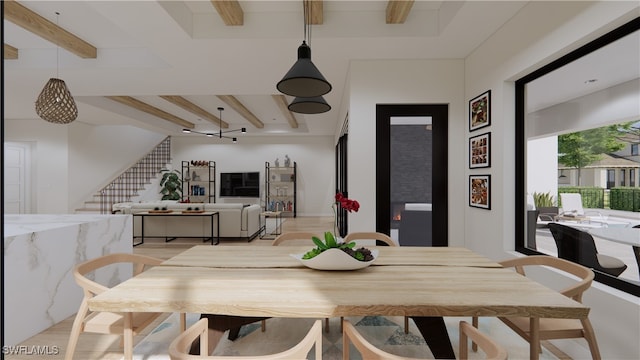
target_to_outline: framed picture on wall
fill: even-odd
[[[469,206],[474,207],[485,209],[491,209],[491,204],[490,200],[491,196],[490,181],[490,175],[470,175],[469,178]]]
[[[489,90],[474,98],[469,101],[469,131],[474,131],[487,126],[491,125],[491,115],[490,111],[491,107],[490,100],[491,102],[491,90]]]
[[[490,167],[491,151],[491,134],[492,133],[488,132],[483,134],[472,137],[469,140],[469,168],[486,168]]]

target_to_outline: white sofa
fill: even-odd
[[[261,208],[258,204],[249,205],[226,203],[182,203],[162,201],[156,202],[126,203],[118,203],[113,205],[113,213],[133,214],[156,209],[166,209],[178,212],[184,210],[198,208],[205,211],[215,211],[219,213],[219,222],[215,227],[220,233],[220,238],[247,238],[251,240],[259,234]],[[178,235],[188,237],[210,236],[210,225],[209,220],[203,217],[146,217],[145,222],[145,237],[170,237]],[[134,236],[141,236],[141,217],[134,217]]]

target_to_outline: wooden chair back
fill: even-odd
[[[485,353],[486,359],[497,360],[504,360],[508,359],[508,354],[505,348],[502,347],[491,338],[474,327],[470,324],[462,320],[459,324],[459,358],[462,360],[468,359],[468,339],[471,339]]]
[[[301,232],[286,232],[279,235],[273,240],[271,245],[274,246],[280,245],[286,242],[293,244],[292,241],[296,240],[300,241],[301,240],[307,240],[313,246],[312,239],[313,236],[317,236],[324,240],[323,237],[313,233],[309,232],[305,232],[299,231]]]
[[[75,266],[73,270],[73,275],[76,282],[83,290],[84,296],[74,321],[65,355],[66,360],[72,359],[81,333],[85,332],[123,335],[124,358],[131,358],[133,349],[133,336],[153,322],[161,313],[127,313],[93,312],[89,310],[88,300],[110,288],[90,279],[87,275],[101,268],[118,263],[131,263],[133,267],[133,277],[139,274],[148,266],[159,265],[163,260],[152,257],[127,253],[114,253],[86,261]],[[184,329],[184,320],[185,314],[181,314],[181,323]],[[125,323],[130,323],[130,327],[126,327]]]
[[[564,259],[543,255],[527,256],[503,261],[499,263],[505,267],[512,267],[521,275],[526,276],[525,267],[530,266],[537,266],[550,267],[573,275],[578,278],[575,283],[560,290],[562,294],[578,302],[582,302],[583,293],[592,285],[594,277],[593,271],[584,266]],[[541,318],[539,328],[539,340],[564,339],[583,338],[587,341],[593,360],[601,359],[599,349],[593,328],[588,318],[579,319],[565,319]],[[530,319],[526,317],[499,317],[499,319],[525,340],[531,343],[530,324]],[[478,328],[478,318],[473,316],[473,326]],[[477,345],[473,343],[473,350]]]
[[[353,232],[346,235],[344,239],[345,242],[349,242],[355,240],[375,240],[380,241],[384,243],[389,246],[397,246],[397,244],[387,235],[383,233],[377,232]]]
[[[521,275],[526,276],[525,270],[525,266],[548,266],[571,274],[581,279],[573,284],[558,291],[575,301],[582,302],[583,293],[591,286],[594,278],[594,272],[588,268],[567,260],[550,256],[538,255],[536,256],[528,256],[511,259],[500,262],[501,266],[509,268],[512,267]]]
[[[265,360],[288,359],[306,359],[309,352],[315,347],[315,359],[322,359],[322,324],[320,320],[316,320],[310,330],[301,341],[291,348],[279,353],[267,355],[244,357],[246,356],[218,356],[204,355],[208,350],[208,318],[202,318],[172,341],[169,347],[169,355],[171,360],[195,360],[199,359],[204,360],[246,359]],[[189,352],[191,345],[196,339],[200,339],[200,355],[190,355]]]
[[[353,344],[356,349],[361,355],[361,359],[374,360],[417,360],[419,359],[400,356],[383,351],[375,346],[363,337],[351,323],[350,321],[344,319],[342,320],[343,334],[343,360],[350,360],[350,344]]]

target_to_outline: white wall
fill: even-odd
[[[465,201],[463,189],[466,189],[467,179],[465,175],[467,164],[466,140],[463,136],[463,131],[466,124],[464,93],[464,69],[462,60],[419,60],[381,61],[352,61],[350,68],[350,90],[348,160],[349,169],[348,176],[349,197],[359,201],[361,206],[359,212],[349,216],[349,231],[368,231],[375,229],[376,199],[376,104],[449,104],[449,205],[449,244],[453,246],[465,245],[459,214]]]
[[[35,172],[32,176],[36,206],[31,212],[41,214],[55,214],[72,213],[99,188],[103,186],[155,147],[166,136],[160,134],[128,126],[94,126],[76,122],[66,125],[49,123],[40,119],[5,120],[5,141],[30,142],[34,144],[35,153],[32,158],[35,163]]]
[[[82,207],[84,202],[89,199],[98,189],[107,185],[119,175],[149,152],[164,139],[165,135],[130,126],[95,126],[79,123],[69,127],[69,187],[74,190],[69,193],[70,211]]]
[[[532,195],[534,192],[541,193],[545,193],[550,192],[552,195],[557,193],[558,185],[557,156],[557,136],[550,136],[544,138],[529,140],[526,147],[527,167],[526,184],[527,193]],[[565,175],[570,174],[566,170]]]
[[[34,144],[32,158],[35,163],[34,173],[30,175],[34,193],[31,194],[35,203],[35,208],[31,208],[33,213],[46,214],[54,214],[67,213],[69,201],[68,196],[69,192],[68,155],[68,127],[63,125],[49,123],[42,120],[4,120],[5,141],[29,142]]]
[[[480,213],[474,209],[465,209],[465,239],[468,247],[492,258],[499,259],[514,256],[514,216],[515,212],[513,170],[515,164],[513,135],[515,131],[513,81],[530,72],[638,16],[639,10],[637,2],[530,2],[512,19],[465,60],[465,97],[469,99],[488,89],[492,89],[492,136],[493,146],[491,167],[494,208],[489,212]],[[640,305],[637,298],[597,285],[588,291],[583,302],[591,308],[590,318],[594,326],[603,359],[640,359],[640,345],[637,340],[640,336]],[[584,341],[562,341],[555,344],[574,358],[589,357]]]
[[[292,162],[297,162],[297,216],[332,216],[331,206],[335,189],[335,168],[333,136],[274,137],[244,136],[239,137],[238,143],[232,144],[227,141],[200,136],[191,135],[187,136],[178,136],[172,137],[172,159],[174,169],[181,169],[181,161],[200,160],[206,160],[215,161],[217,174],[216,193],[219,194],[219,173],[224,172],[260,171],[260,199],[248,198],[237,198],[217,197],[218,202],[232,202],[248,203],[264,205],[264,190],[265,162],[269,162],[273,166],[277,157],[283,165],[285,155],[288,155]]]

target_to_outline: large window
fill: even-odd
[[[531,203],[546,196],[549,207],[544,210],[556,215],[563,210],[558,198],[558,193],[583,191],[574,186],[591,183],[590,190],[582,194],[582,205],[587,209],[600,207],[602,213],[608,202],[608,188],[616,187],[615,178],[619,169],[587,172],[586,167],[582,165],[567,166],[561,162],[570,151],[581,152],[574,149],[560,148],[563,144],[559,137],[594,129],[599,129],[616,124],[640,121],[640,70],[637,65],[640,61],[640,17],[516,81],[516,210],[516,250],[526,254],[543,254],[558,256],[558,244],[548,228],[547,221],[540,221],[541,217],[532,209]],[[614,275],[595,269],[596,280],[640,297],[640,272],[631,245],[618,244],[596,238],[597,253],[619,259],[629,266],[622,274]],[[596,194],[593,199],[602,198],[601,204],[587,198],[587,194]],[[611,223],[610,215],[601,215]],[[566,189],[572,183],[574,188]]]

